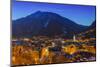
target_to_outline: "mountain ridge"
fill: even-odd
[[[55,13],[49,12],[44,12],[38,11],[34,13],[27,16],[23,18],[18,19],[14,21],[13,20],[12,27],[12,34],[15,36],[27,36],[42,35],[50,36],[64,34],[64,32],[68,33],[69,34],[74,34],[79,32],[87,28],[87,26],[80,25],[69,19],[61,16],[61,15]]]

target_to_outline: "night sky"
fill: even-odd
[[[84,6],[80,5],[82,6],[78,5],[70,5],[58,4],[54,4],[42,3],[28,2],[22,2],[16,1],[18,2],[14,1],[13,0],[12,7],[12,20],[15,20],[26,16],[36,12],[37,11],[43,11],[56,13],[64,17],[68,18],[73,21],[74,21],[79,24],[86,25],[87,25],[87,26],[92,24],[92,23],[95,19],[95,6]]]

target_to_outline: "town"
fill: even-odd
[[[77,62],[84,62],[95,61],[96,59],[96,44],[95,46],[96,39],[94,38],[84,39],[84,40],[79,37],[78,37],[74,35],[72,39],[62,38],[57,36],[55,37],[39,36],[34,36],[31,38],[21,38],[17,39],[17,38],[12,40],[12,61],[13,65],[29,65],[33,64],[31,65],[40,64],[47,64],[62,63]]]

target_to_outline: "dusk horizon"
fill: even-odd
[[[92,24],[92,22],[94,22],[96,17],[95,16],[95,6],[87,6],[77,5],[73,5],[67,4],[69,5],[61,4],[54,4],[42,3],[38,3],[34,2],[36,3],[32,2],[33,3],[29,2],[21,2],[15,1],[17,2],[13,2],[15,3],[11,5],[13,5],[12,10],[12,20],[16,20],[27,16],[32,14],[38,11],[49,12],[55,13],[61,16],[69,19],[77,23],[78,24],[79,24],[83,25],[88,26]]]

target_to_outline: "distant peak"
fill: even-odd
[[[37,11],[34,13],[42,13],[42,11]]]
[[[38,11],[33,14],[44,14],[53,15],[51,14],[56,15],[60,15],[52,12],[40,11]]]

